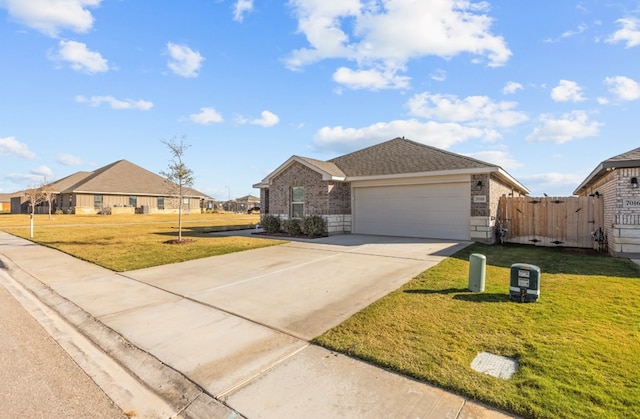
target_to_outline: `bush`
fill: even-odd
[[[311,237],[316,237],[323,236],[327,235],[327,223],[325,219],[321,216],[317,215],[312,215],[310,216],[305,216],[302,221],[302,231],[306,236]]]
[[[272,215],[265,215],[261,217],[261,221],[260,223],[265,232],[272,234],[279,233],[281,229],[281,221],[279,217]]]
[[[294,236],[301,236],[303,232],[300,222],[298,219],[288,219],[284,221],[283,220],[282,226],[283,230],[287,232],[289,235]]]

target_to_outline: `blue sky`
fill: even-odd
[[[293,154],[324,160],[400,136],[499,165],[530,189],[533,195],[569,195],[600,161],[640,146],[640,1],[587,0],[583,1],[351,0],[299,0],[281,1],[239,0],[0,0],[0,192],[9,193],[81,171],[90,171],[123,158],[156,173],[166,169],[171,155],[162,141],[177,137],[190,146],[183,157],[196,176],[195,188],[219,200],[260,193],[251,187]]]

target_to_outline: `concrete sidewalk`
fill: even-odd
[[[443,243],[406,239],[377,239],[356,236],[290,244],[119,274],[76,259],[60,252],[0,232],[0,259],[17,285],[27,290],[71,324],[116,363],[104,371],[88,373],[124,411],[136,412],[139,417],[191,417],[210,418],[243,416],[250,418],[311,417],[337,417],[500,418],[513,417],[462,397],[309,344],[309,340],[467,244]],[[156,397],[137,398],[132,396],[137,390],[116,388],[122,379],[115,367],[122,367]],[[378,273],[382,279],[365,284],[356,273],[364,269],[364,277]],[[87,355],[79,366],[90,362]]]

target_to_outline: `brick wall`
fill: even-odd
[[[328,181],[323,181],[321,174],[295,161],[292,165],[273,179],[268,189],[261,189],[261,206],[266,209],[263,213],[278,216],[282,219],[290,218],[291,188],[295,186],[304,186],[304,215],[322,215],[327,221],[329,233],[334,234],[346,233],[351,231],[351,185],[347,183]]]
[[[631,188],[631,177],[640,177],[640,168],[620,168],[609,172],[587,189],[586,194],[589,195],[598,193],[600,199],[604,199],[604,231],[606,235],[609,252],[613,255],[624,257],[640,257],[640,207],[625,207],[625,200],[640,200],[640,188],[636,189]]]
[[[504,195],[509,196],[519,196],[520,194],[514,192],[512,188],[496,178],[487,174],[471,175],[471,193],[470,236],[472,240],[489,244],[495,243],[496,239],[496,235],[495,231],[500,197]],[[475,202],[479,200],[474,196],[482,196],[486,197],[486,202]],[[481,186],[478,186],[478,182],[481,182]]]

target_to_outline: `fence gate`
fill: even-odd
[[[603,236],[604,210],[603,199],[598,197],[582,196],[578,197],[545,197],[541,198],[523,197],[501,197],[498,212],[498,223],[500,227],[507,229],[505,241],[511,243],[530,244],[542,246],[589,248],[595,248],[605,245]]]

